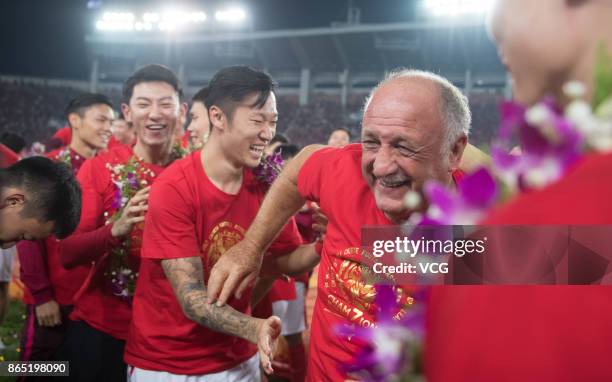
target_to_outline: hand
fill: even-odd
[[[62,324],[61,313],[60,308],[58,303],[54,299],[47,302],[39,305],[35,307],[35,312],[37,320],[39,325],[45,327],[50,327]]]
[[[260,322],[257,333],[257,344],[259,352],[260,360],[262,367],[266,374],[273,374],[272,362],[273,358],[274,345],[281,333],[281,319],[275,316],[272,316],[267,319]]]
[[[112,237],[122,237],[128,235],[133,229],[134,225],[144,221],[146,212],[148,208],[148,201],[150,186],[148,186],[139,191],[128,201],[119,218],[113,224],[111,231]]]
[[[259,251],[245,239],[244,239],[231,248],[216,262],[211,271],[207,287],[208,294],[207,301],[210,304],[216,301],[218,306],[223,306],[227,301],[235,290],[235,297],[239,299],[244,291],[248,287],[254,284],[260,270],[263,254]]]
[[[313,217],[314,221],[312,225],[312,229],[318,233],[320,237],[324,236],[327,230],[328,220],[327,216],[323,214],[320,208],[317,203],[312,203]]]

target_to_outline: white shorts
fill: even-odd
[[[286,301],[277,301],[272,303],[273,314],[281,319],[282,324],[281,335],[290,335],[299,333],[305,331],[305,318],[304,314],[305,300],[305,285],[301,282],[295,282],[296,296],[296,300]]]
[[[131,382],[260,382],[259,354],[257,354],[249,359],[231,369],[220,372],[202,375],[180,375],[167,372],[146,370],[128,365],[128,381]]]
[[[11,282],[12,268],[13,260],[16,254],[16,247],[12,247],[7,249],[0,249],[0,282]]]

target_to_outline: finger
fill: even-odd
[[[224,306],[227,301],[232,295],[237,288],[239,284],[240,280],[240,275],[234,273],[230,273],[222,286],[222,288],[217,301],[217,306]]]
[[[274,371],[273,367],[272,369],[272,364],[269,357],[262,351],[260,351],[260,361],[263,369],[266,374],[272,374]]]
[[[313,225],[312,223],[312,229],[317,232],[320,233],[325,233],[326,229],[327,228],[323,225],[318,224],[314,223]]]
[[[212,268],[207,287],[207,303],[211,304],[215,302],[228,276],[228,273],[218,267],[221,260]]]
[[[40,326],[44,326],[43,323],[42,316],[37,315],[36,317],[38,325]]]
[[[236,291],[235,296],[238,299],[240,299],[243,293],[250,285],[254,284],[254,283],[256,276],[256,275],[252,273],[249,275],[241,282]]]
[[[140,223],[145,221],[145,216],[138,216],[130,218],[127,221],[128,224],[132,225]]]
[[[54,314],[53,319],[53,323],[52,321],[53,326],[59,325],[61,322],[61,317],[58,312],[57,314]]]

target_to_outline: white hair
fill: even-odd
[[[449,81],[443,77],[430,72],[412,69],[407,69],[403,68],[389,72],[381,82],[375,87],[371,91],[365,101],[364,108],[364,114],[369,106],[374,94],[383,85],[398,78],[411,78],[420,79],[433,82],[438,87],[440,96],[439,103],[443,122],[445,126],[445,143],[442,148],[443,154],[448,154],[457,140],[463,136],[468,137],[471,124],[471,114],[467,97],[455,86]]]

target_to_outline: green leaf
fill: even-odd
[[[607,51],[603,43],[598,47],[595,69],[595,87],[593,97],[593,107],[595,111],[597,108],[609,99],[612,98],[612,56]]]

